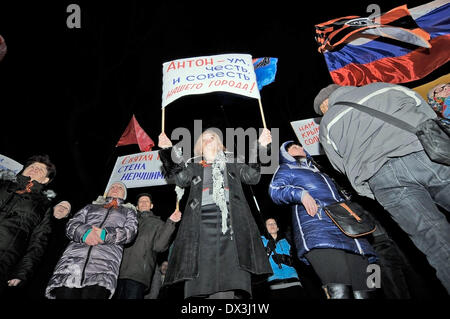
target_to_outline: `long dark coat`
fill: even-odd
[[[171,158],[171,148],[160,151],[160,156],[166,173],[169,177],[174,176],[177,185],[184,188],[190,187],[189,196],[171,253],[167,273],[164,282],[164,286],[180,281],[191,280],[198,277],[198,261],[201,218],[201,206],[203,183],[203,166],[192,162],[187,165],[174,163]],[[252,215],[244,194],[241,183],[253,185],[258,183],[260,179],[260,164],[226,163],[226,170],[228,178],[231,223],[234,234],[233,242],[235,242],[240,268],[256,275],[273,274],[264,248],[260,239],[260,233]]]

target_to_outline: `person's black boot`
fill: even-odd
[[[373,290],[363,290],[353,291],[354,300],[355,299],[377,299],[377,290],[375,289],[371,289]]]
[[[322,287],[326,293],[327,299],[354,299],[351,285],[340,284],[334,283],[330,283],[323,286]]]

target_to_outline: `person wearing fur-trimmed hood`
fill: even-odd
[[[324,292],[329,299],[361,299],[376,298],[376,290],[367,286],[366,271],[368,265],[377,261],[377,257],[373,248],[365,238],[352,238],[345,235],[331,220],[324,211],[323,207],[338,202],[345,200],[338,190],[336,185],[328,175],[320,171],[310,155],[299,145],[292,141],[287,141],[280,146],[280,165],[275,173],[269,186],[269,194],[273,202],[278,205],[290,205],[292,212],[292,222],[295,244],[299,260],[312,267],[322,282]]]
[[[194,148],[196,159],[185,164],[174,161],[171,154],[177,154],[177,146],[172,147],[172,143],[163,132],[159,137],[160,155],[166,174],[170,177],[174,177],[178,187],[190,187],[189,196],[169,259],[168,269],[164,282],[164,286],[184,281],[184,297],[201,297],[213,299],[233,299],[251,295],[251,274],[270,275],[272,271],[260,238],[260,234],[242,190],[242,184],[257,184],[260,179],[260,164],[236,162],[225,149],[217,133],[210,129],[202,133],[198,139]],[[266,147],[271,141],[270,131],[265,129],[259,139],[259,147]]]
[[[126,196],[126,186],[120,182],[114,182],[108,190],[106,198],[99,196],[97,200],[77,212],[71,220],[67,223],[66,234],[71,241],[56,266],[53,274],[46,288],[46,297],[50,299],[104,299],[111,298],[115,291],[124,245],[131,242],[136,237],[138,224],[135,207],[129,203],[124,203]]]

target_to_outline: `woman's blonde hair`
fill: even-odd
[[[222,140],[221,138],[214,129],[206,129],[199,137],[196,142],[194,146],[194,155],[196,156],[200,156],[204,153],[202,151],[203,145],[202,140],[203,142],[203,135],[208,133],[214,136],[218,144],[218,148],[223,151],[227,150],[226,149],[222,142]]]

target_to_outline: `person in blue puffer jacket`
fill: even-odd
[[[282,236],[279,232],[278,224],[274,218],[268,218],[265,223],[267,231],[267,236],[262,236],[262,241],[267,253],[273,271],[273,275],[267,279],[270,290],[270,299],[297,299],[304,298],[304,293],[296,270],[293,265],[291,246],[287,239]]]
[[[327,299],[363,299],[374,298],[376,290],[367,284],[367,266],[377,260],[376,253],[366,239],[361,238],[355,239],[344,235],[323,210],[322,207],[336,202],[344,201],[335,184],[330,177],[320,171],[312,162],[311,156],[299,145],[287,140],[280,148],[280,165],[273,177],[269,187],[269,195],[277,205],[291,205],[292,209],[293,235],[298,258],[306,264],[311,265],[321,280]]]

